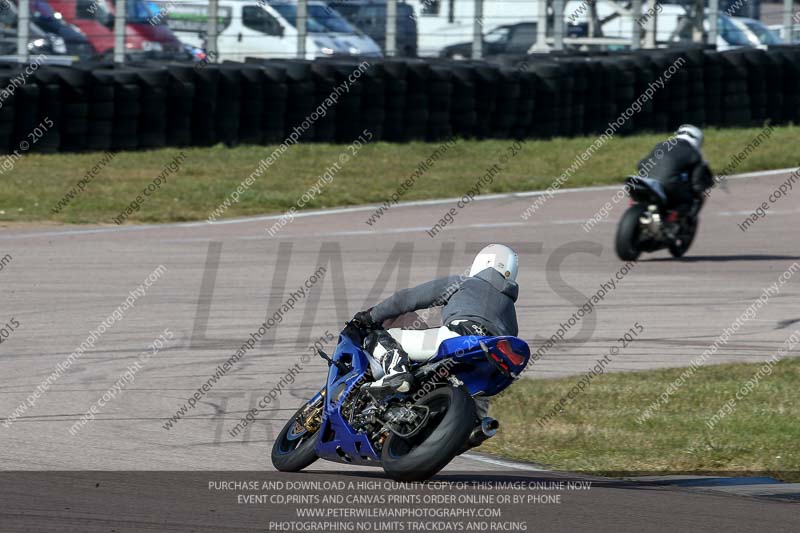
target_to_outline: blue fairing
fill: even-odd
[[[346,335],[340,335],[338,344],[332,358],[347,365],[348,371],[344,374],[334,365],[330,366],[326,387],[324,410],[316,452],[320,458],[343,463],[373,466],[380,466],[380,454],[372,445],[367,435],[353,430],[341,412],[342,400],[351,395],[370,367],[368,355]],[[509,386],[524,368],[530,358],[530,349],[524,341],[515,337],[477,337],[471,336],[448,339],[441,344],[435,356],[425,363],[415,363],[415,367],[422,365],[440,362],[452,369],[449,374],[458,378],[472,395],[493,396]],[[516,355],[518,365],[501,354],[496,343],[506,340]],[[503,372],[496,363],[489,359],[481,346],[481,341],[490,352],[498,355],[506,365]],[[318,393],[311,401],[317,400],[322,393]],[[448,358],[453,361],[451,365],[447,363]]]
[[[463,336],[446,340],[442,342],[436,355],[430,362],[447,359],[451,359],[458,363],[466,363],[456,367],[453,373],[465,386],[472,396],[481,393],[485,396],[494,396],[509,386],[522,371],[527,364],[530,356],[530,350],[526,342],[516,337],[485,337]],[[512,371],[512,376],[506,376],[498,371],[497,367],[487,360],[484,352],[480,345],[481,341],[491,351],[496,351],[497,343],[503,340],[508,341],[514,352],[524,356],[524,362],[520,365],[514,365],[507,361]]]
[[[370,442],[367,435],[355,432],[345,420],[341,411],[341,400],[352,394],[354,386],[369,369],[369,358],[360,347],[354,344],[350,338],[340,334],[338,344],[332,359],[346,363],[353,368],[342,376],[336,366],[330,366],[327,382],[327,393],[325,397],[325,405],[321,429],[321,436],[316,448],[317,455],[324,459],[345,463],[380,466],[380,456]],[[337,392],[343,388],[342,393]]]

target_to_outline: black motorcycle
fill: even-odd
[[[635,176],[629,176],[625,182],[626,189],[632,200],[632,205],[624,214],[617,228],[616,241],[616,252],[619,258],[625,261],[635,261],[642,252],[653,252],[667,247],[672,256],[678,258],[684,255],[691,245],[699,223],[698,214],[701,204],[698,199],[686,212],[670,209],[667,205],[667,196],[659,181]]]

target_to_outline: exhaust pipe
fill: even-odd
[[[474,428],[468,440],[468,446],[471,448],[479,445],[486,440],[494,436],[499,428],[499,421],[489,417],[484,417],[481,421],[480,425]]]
[[[494,436],[499,428],[499,422],[495,419],[488,417],[484,417],[481,422],[480,428],[483,434],[489,437]]]

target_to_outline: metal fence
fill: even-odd
[[[7,42],[16,41],[16,59],[25,62],[33,52],[45,50],[48,54],[112,59],[119,64],[137,56],[191,59],[211,62],[244,61],[245,57],[310,59],[329,56],[446,57],[458,59],[482,59],[493,56],[578,49],[582,50],[655,48],[690,42],[733,47],[777,44],[775,34],[758,33],[766,29],[738,17],[756,17],[766,11],[785,41],[791,41],[800,26],[800,15],[793,0],[761,5],[761,0],[679,0],[618,2],[610,0],[365,0],[16,0],[0,0],[0,23]],[[86,37],[82,49],[64,27],[71,25]]]

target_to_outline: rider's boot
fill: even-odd
[[[377,330],[370,333],[365,340],[365,348],[379,361],[383,368],[384,376],[370,384],[371,389],[387,392],[391,391],[403,393],[410,391],[414,381],[410,369],[410,362],[407,354],[395,339],[384,330]]]
[[[385,375],[371,384],[369,388],[376,389],[387,389],[402,393],[409,392],[413,384],[413,377],[410,371],[410,367],[407,354],[401,349],[395,348],[384,355],[381,361]]]

